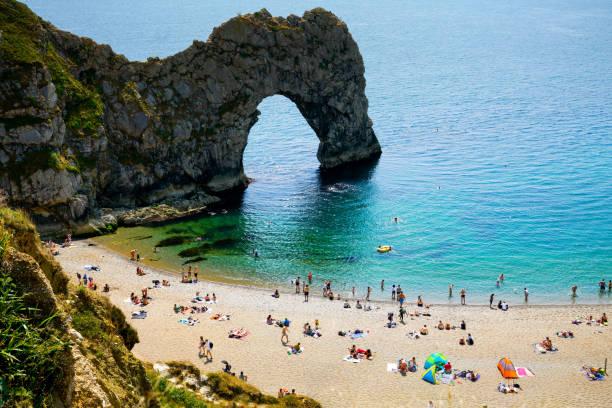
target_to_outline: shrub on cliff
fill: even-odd
[[[39,322],[34,321],[32,315],[35,310],[26,306],[23,295],[18,295],[14,284],[9,277],[0,276],[0,377],[3,382],[3,394],[0,398],[9,402],[8,406],[22,404],[38,406],[45,406],[48,402],[49,394],[53,391],[64,375],[60,357],[69,347],[69,342],[62,340],[60,332],[51,326],[51,321],[58,317],[54,314]]]

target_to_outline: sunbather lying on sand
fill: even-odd
[[[356,349],[350,356],[354,359],[366,359],[371,360],[373,356],[373,355],[370,349],[365,350],[361,349]]]
[[[423,325],[425,326],[420,330],[420,334],[423,335],[428,335],[429,331],[428,330],[427,325]]]
[[[412,331],[408,333],[407,336],[412,339],[419,339],[421,337],[418,331]]]
[[[574,336],[573,332],[571,331],[567,331],[563,330],[558,332],[557,331],[557,336],[565,338],[573,338]]]
[[[240,339],[247,336],[250,333],[242,328],[238,330],[230,330],[228,336],[229,338],[233,338]]]

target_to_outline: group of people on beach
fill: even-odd
[[[148,288],[146,287],[141,289],[141,294],[143,295],[139,298],[133,291],[130,295],[130,301],[135,305],[140,305],[145,306],[149,304],[151,299],[148,294]]]
[[[197,283],[198,281],[198,267],[199,266],[195,265],[192,270],[192,266],[188,266],[188,270],[186,272],[184,267],[181,267],[181,282],[184,283]],[[192,276],[193,273],[193,278]]]

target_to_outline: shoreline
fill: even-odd
[[[205,372],[222,370],[221,360],[228,360],[236,373],[244,371],[250,382],[264,392],[275,395],[281,386],[316,399],[326,407],[373,407],[424,406],[432,399],[437,407],[512,406],[548,407],[597,406],[609,397],[606,382],[588,382],[580,370],[584,364],[602,366],[612,347],[612,333],[609,327],[570,324],[573,319],[592,315],[597,319],[604,311],[609,315],[610,307],[605,305],[539,305],[511,306],[507,313],[481,305],[433,305],[430,310],[431,316],[407,317],[393,329],[385,327],[388,312],[397,312],[397,308],[388,301],[371,301],[374,310],[366,312],[355,308],[343,309],[343,301],[329,301],[313,291],[308,303],[301,296],[284,290],[279,299],[272,298],[269,289],[200,280],[194,284],[180,284],[176,278],[159,269],[145,266],[146,276],[136,276],[136,263],[100,245],[88,246],[89,241],[75,241],[73,246],[62,250],[57,258],[72,282],[76,285],[76,273],[84,273],[83,265],[98,265],[102,270],[92,273],[100,289],[107,282],[111,288],[110,293],[101,293],[122,310],[138,333],[140,341],[132,351],[139,359],[154,362],[189,360]],[[423,360],[433,352],[442,352],[457,369],[478,371],[482,378],[476,383],[457,382],[454,386],[430,384],[421,380]],[[515,395],[502,394],[495,389],[503,380],[495,366],[501,357],[508,357],[519,367],[529,367],[537,376],[519,379],[523,391]],[[131,313],[142,309],[129,303],[129,294],[151,286],[151,280],[169,278],[172,286],[150,289],[151,303],[145,307],[147,319],[130,319]],[[208,305],[213,313],[181,315],[171,311],[175,304],[189,307],[196,291],[217,295],[217,304]],[[277,319],[288,318],[292,323],[289,329],[289,345],[300,342],[304,351],[297,355],[287,354],[287,346],[280,343],[281,329],[264,324],[268,314]],[[387,364],[415,356],[419,370],[406,376],[386,371]],[[343,360],[352,344],[374,351],[374,360],[353,364]],[[549,335],[560,351],[553,354],[536,354],[532,345]],[[197,350],[200,335],[214,342],[212,362],[199,357]],[[302,334],[302,325],[319,319],[323,337],[316,339]],[[368,337],[355,340],[337,335],[338,331],[358,329],[369,331]],[[463,319],[468,330],[439,330],[435,328],[439,320],[457,326]],[[228,330],[246,329],[250,333],[243,341],[228,338]],[[407,336],[410,331],[421,329],[426,324],[430,334],[414,341]],[[572,330],[577,335],[573,340],[555,337],[557,330]],[[462,346],[457,342],[468,334],[474,335],[476,346]],[[180,323],[179,319],[189,316],[200,320],[193,327]],[[216,321],[209,318],[215,313],[230,314],[230,321]],[[413,303],[406,303],[408,313],[418,308]]]
[[[274,286],[272,283],[245,279],[243,280],[249,283],[239,283],[230,279],[226,280],[221,279],[206,273],[207,269],[205,266],[199,265],[199,275],[203,278],[198,280],[223,285],[240,287],[246,289],[252,289],[264,291],[273,291],[277,288],[280,293],[289,294],[295,294],[292,286],[285,284]],[[601,306],[612,305],[612,297],[608,296],[609,300],[605,302],[581,303],[577,302],[573,303],[528,303],[512,304],[511,307],[516,308],[524,308],[544,306],[561,307],[570,306]],[[141,264],[155,270],[160,274],[172,278],[180,276],[180,272],[175,272],[170,269],[170,265],[165,263],[156,264],[146,259],[140,261]],[[96,245],[115,255],[128,258],[127,256],[118,249],[105,243],[101,243],[94,237],[88,238],[80,238],[73,241],[76,242],[91,241]],[[460,289],[456,289],[453,300],[457,299],[457,303],[432,302],[427,304],[434,306],[480,307],[487,306],[487,303],[469,303],[465,305],[458,304],[460,297],[459,293]],[[372,290],[373,298],[368,302],[373,304],[378,303],[386,305],[398,304],[397,302],[390,299],[380,299],[375,293],[374,287]],[[313,286],[316,282],[313,281],[313,285],[310,285],[310,293],[314,296],[320,297],[322,287],[317,287]],[[343,297],[342,301],[346,299],[351,300],[360,300],[365,301],[365,296]],[[417,307],[415,302],[407,301],[403,304]],[[385,288],[385,291],[390,295],[389,289]]]

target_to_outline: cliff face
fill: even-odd
[[[8,407],[48,406],[59,407],[144,407],[151,387],[143,365],[128,350],[138,341],[136,332],[128,325],[122,312],[105,299],[82,287],[78,290],[68,284],[68,279],[49,251],[43,247],[33,225],[21,212],[12,210],[0,203],[0,293],[2,297],[3,313],[0,323],[0,348],[4,352],[0,358],[0,376],[7,388],[2,391]],[[12,300],[8,293],[14,293],[23,298],[23,305],[34,309],[16,308],[21,301]],[[21,319],[22,323],[16,324],[15,319]]]
[[[246,186],[242,157],[249,131],[257,120],[259,103],[268,96],[282,94],[294,102],[320,140],[317,156],[323,167],[330,168],[380,155],[380,148],[367,113],[368,103],[365,93],[364,67],[360,53],[345,24],[330,12],[320,9],[305,12],[303,16],[272,17],[266,10],[233,18],[214,30],[207,42],[196,41],[186,50],[165,59],[151,58],[146,62],[131,62],[106,46],[59,30],[35,16],[26,6],[11,0],[0,0],[0,186],[9,196],[12,203],[29,209],[43,233],[70,229],[84,233],[117,221],[100,208],[135,208],[163,202],[173,203],[185,210],[215,201],[217,195]]]

